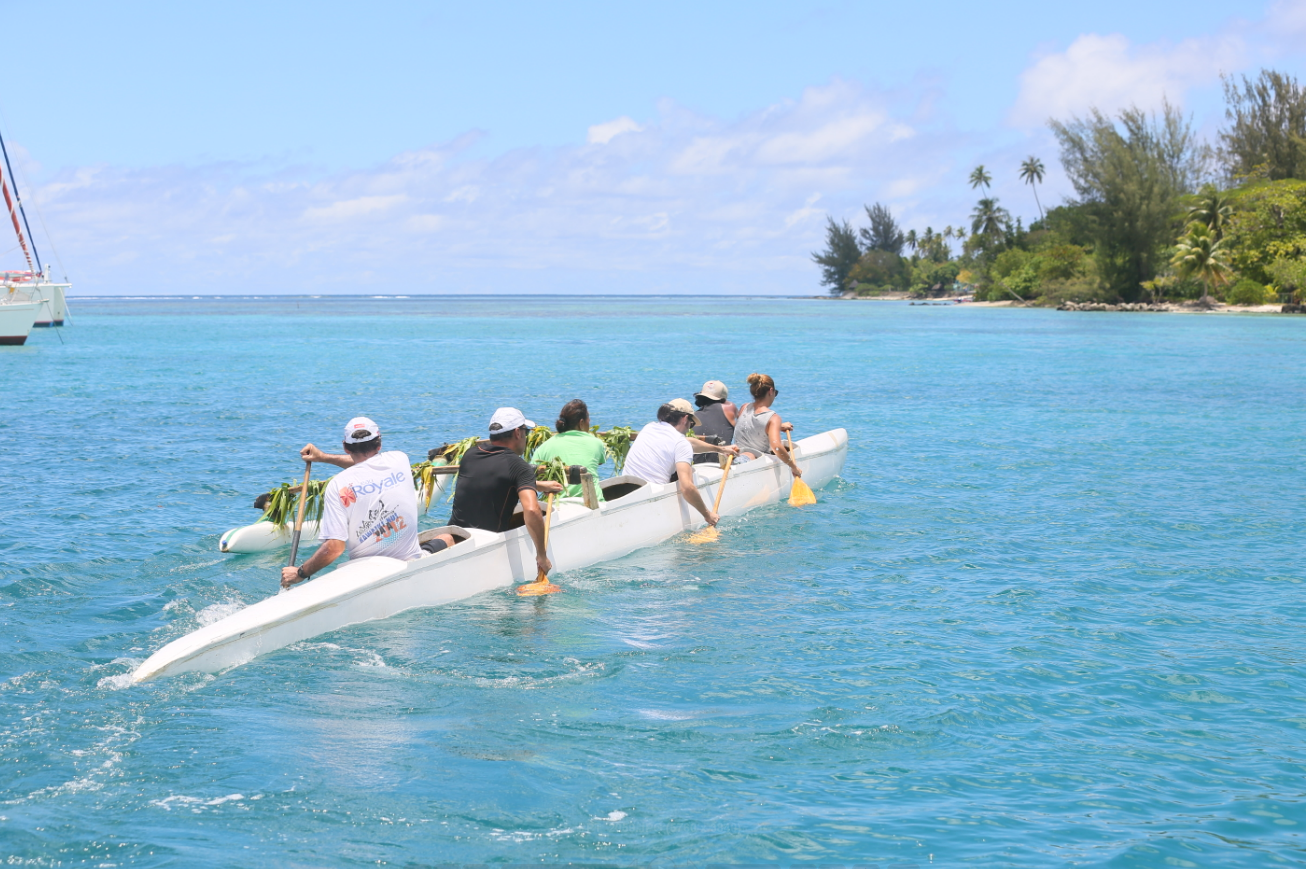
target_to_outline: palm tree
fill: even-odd
[[[905,242],[913,252],[917,249],[918,240],[916,231],[914,229],[907,232],[905,236]]]
[[[1223,240],[1224,226],[1232,216],[1232,207],[1229,197],[1216,189],[1213,185],[1207,184],[1198,193],[1196,202],[1190,207],[1187,213],[1188,219],[1202,224],[1210,230],[1217,241]]]
[[[989,174],[982,163],[974,169],[969,178],[970,185],[973,190],[983,186],[986,196],[992,180],[991,174]]]
[[[1003,236],[1006,225],[1009,221],[1009,214],[1002,208],[997,205],[998,199],[985,197],[981,199],[972,213],[972,234],[979,235],[988,239],[999,239]]]
[[[1037,195],[1037,184],[1042,183],[1045,172],[1045,167],[1037,157],[1031,155],[1021,165],[1020,177],[1032,187],[1040,213],[1040,220],[1045,216]]]
[[[1189,225],[1188,232],[1178,240],[1171,263],[1183,278],[1196,277],[1203,282],[1203,294],[1199,304],[1211,307],[1210,292],[1211,288],[1227,281],[1229,272],[1226,253],[1222,246],[1223,240],[1216,237],[1215,231],[1198,220]]]

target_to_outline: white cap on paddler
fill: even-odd
[[[496,410],[490,421],[488,429],[492,436],[511,431],[523,427],[535,428],[535,423],[525,418],[520,410],[510,407],[504,407]]]
[[[697,393],[695,397],[701,397],[716,401],[725,401],[728,396],[728,389],[724,383],[718,380],[709,380],[703,384],[702,389]]]
[[[682,398],[675,398],[663,405],[663,408],[667,408],[673,411],[688,415],[692,426],[697,426],[702,423],[695,413],[693,408],[688,401]],[[662,418],[661,412],[658,419]]]
[[[365,417],[357,417],[352,419],[345,425],[343,437],[344,442],[354,444],[367,442],[380,436],[381,432],[375,422]]]

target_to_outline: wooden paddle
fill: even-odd
[[[518,596],[536,596],[550,594],[562,591],[560,587],[550,582],[545,574],[541,569],[536,580],[518,587],[517,592]],[[547,500],[544,530],[544,550],[547,554],[554,494],[550,493]]]
[[[788,503],[792,506],[805,506],[815,504],[816,500],[814,493],[808,485],[801,478],[795,477],[792,484],[790,497]],[[794,447],[790,433],[786,430],[786,436],[791,460],[794,455]]]
[[[311,461],[305,461],[306,466],[303,483],[300,492],[296,518],[293,533],[289,565],[294,568],[301,535],[311,473]]]
[[[716,526],[709,526],[690,536],[689,543],[698,544],[712,542],[719,539],[720,533]],[[719,513],[726,482],[733,460],[734,456],[727,456],[714,505],[713,512]]]

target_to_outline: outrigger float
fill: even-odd
[[[134,683],[191,671],[216,672],[249,662],[255,657],[345,626],[386,618],[410,609],[443,605],[536,579],[534,548],[526,529],[520,526],[501,533],[447,526],[420,533],[421,541],[449,532],[459,541],[451,548],[409,562],[377,555],[348,561],[334,571],[266,599],[167,644],[133,672]],[[556,575],[620,557],[705,525],[701,517],[680,498],[676,483],[652,484],[631,476],[620,476],[601,482],[606,500],[591,510],[578,498],[563,498],[554,504],[548,553]],[[785,498],[793,482],[789,468],[774,457],[769,456],[732,467],[718,513],[723,517],[740,515]],[[823,487],[841,473],[847,453],[847,432],[837,429],[796,441],[795,459],[803,471],[803,478],[813,489]],[[708,505],[716,499],[723,471],[711,465],[695,465],[695,482]]]

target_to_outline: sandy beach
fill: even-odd
[[[1281,304],[1269,304],[1249,306],[1226,305],[1218,303],[1210,309],[1190,304],[1165,303],[1158,305],[1143,303],[1113,305],[1104,303],[1081,303],[1082,306],[1071,308],[1064,305],[1056,309],[1074,313],[1142,312],[1204,315],[1223,314],[1284,314]],[[1013,300],[976,302],[951,299],[912,300],[922,304],[937,306],[947,302],[970,308],[1046,307],[1027,303],[1022,305]],[[911,298],[904,293],[880,296],[851,299],[855,301],[907,301]]]

